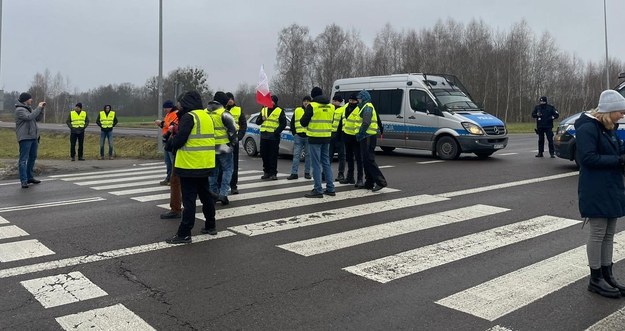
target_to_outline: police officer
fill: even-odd
[[[256,124],[261,126],[260,130],[261,134],[260,147],[260,151],[263,162],[263,171],[264,173],[261,179],[266,180],[277,180],[277,164],[280,140],[282,131],[286,128],[286,116],[282,109],[278,106],[278,97],[274,95],[272,97],[273,106],[270,108],[264,106],[261,110],[261,115],[257,117]]]
[[[176,150],[176,155],[174,163],[175,173],[180,177],[183,205],[182,221],[176,234],[165,241],[170,244],[192,243],[191,231],[194,226],[195,220],[196,200],[198,195],[202,204],[202,209],[205,219],[205,226],[200,232],[207,234],[216,235],[215,209],[213,200],[210,194],[208,177],[215,166],[215,152],[214,125],[210,116],[203,106],[200,94],[196,91],[190,91],[183,94],[178,101],[179,107],[179,133],[167,142],[167,148]]]
[[[71,130],[70,135],[70,153],[71,161],[75,161],[76,151],[76,142],[78,142],[78,157],[79,161],[84,161],[83,154],[84,133],[85,129],[89,124],[89,119],[86,111],[83,111],[83,106],[80,102],[75,105],[75,107],[70,113],[67,119],[66,123]]]
[[[547,96],[541,96],[538,105],[536,105],[532,113],[532,117],[536,119],[536,130],[535,130],[539,137],[538,144],[538,153],[534,157],[543,157],[545,134],[547,138],[549,151],[551,158],[555,158],[554,152],[553,135],[553,120],[558,118],[559,114],[555,107],[547,103]]]

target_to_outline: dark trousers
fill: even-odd
[[[356,173],[357,175],[356,180],[363,180],[363,166],[360,148],[360,143],[356,139],[354,135],[344,134],[344,140],[346,153],[346,161],[348,170],[346,178],[350,179],[354,177],[354,158],[356,162]]]
[[[208,177],[180,177],[180,181],[182,196],[183,211],[181,223],[177,232],[178,236],[183,237],[190,236],[193,226],[194,228],[196,208],[196,200],[198,196],[202,204],[202,211],[206,220],[205,226],[210,229],[216,227],[215,216],[215,210],[214,203],[209,191],[209,186]]]
[[[338,156],[338,174],[344,174],[346,158],[345,147],[341,134],[336,134],[331,140],[329,147],[330,164],[332,162],[335,151]]]
[[[76,143],[78,140],[78,159],[83,158],[83,152],[84,134],[85,136],[84,131],[80,133],[71,133],[70,136],[70,155],[73,159],[76,155]]]
[[[277,165],[279,148],[280,140],[276,140],[262,139],[261,137],[260,144],[260,151],[263,162],[263,169],[264,173],[271,175],[277,175]]]
[[[234,190],[235,189],[237,189],[238,179],[239,159],[239,145],[238,142],[234,149],[233,150],[232,156],[233,154],[233,170],[231,179],[230,184],[230,188]]]
[[[544,146],[545,136],[547,137],[549,153],[552,155],[554,154],[553,132],[551,128],[537,128],[537,133],[539,137],[538,144],[538,152],[539,154],[543,154],[544,150]]]
[[[383,186],[386,186],[386,180],[379,168],[375,160],[375,149],[377,142],[377,137],[374,135],[366,138],[360,141],[360,150],[362,155],[362,159],[365,176],[365,187],[373,187],[373,184],[376,183]]]

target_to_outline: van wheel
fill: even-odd
[[[457,158],[460,154],[460,149],[458,144],[454,138],[448,136],[444,136],[439,138],[436,144],[436,153],[439,158],[445,160],[452,160]]]
[[[245,150],[248,156],[255,156],[258,154],[258,150],[255,142],[253,138],[249,138],[247,139],[246,140],[244,145],[245,149]]]
[[[485,159],[492,155],[495,152],[493,151],[489,152],[477,152],[475,153],[479,159]]]
[[[389,147],[385,146],[383,147],[379,147],[381,148],[383,152],[388,153],[390,153],[396,149],[395,147]]]

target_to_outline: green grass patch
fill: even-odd
[[[157,142],[155,138],[150,137],[128,136],[114,136],[113,140],[115,156],[119,158],[154,159],[162,159],[162,154],[157,153]],[[68,159],[70,146],[69,133],[59,133],[47,131],[40,131],[41,139],[38,151],[38,159]],[[14,129],[0,128],[0,154],[0,158],[18,158],[19,154],[19,148],[17,143]],[[86,133],[84,144],[84,156],[88,159],[96,159],[99,155],[99,133]],[[108,144],[105,142],[105,156],[108,152]]]

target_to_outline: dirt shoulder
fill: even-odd
[[[41,177],[64,173],[95,171],[100,170],[135,166],[141,164],[162,162],[162,160],[154,159],[135,159],[91,160],[80,161],[60,160],[43,160],[37,159],[35,166],[35,176]],[[7,179],[18,179],[17,159],[0,159],[0,180]]]

